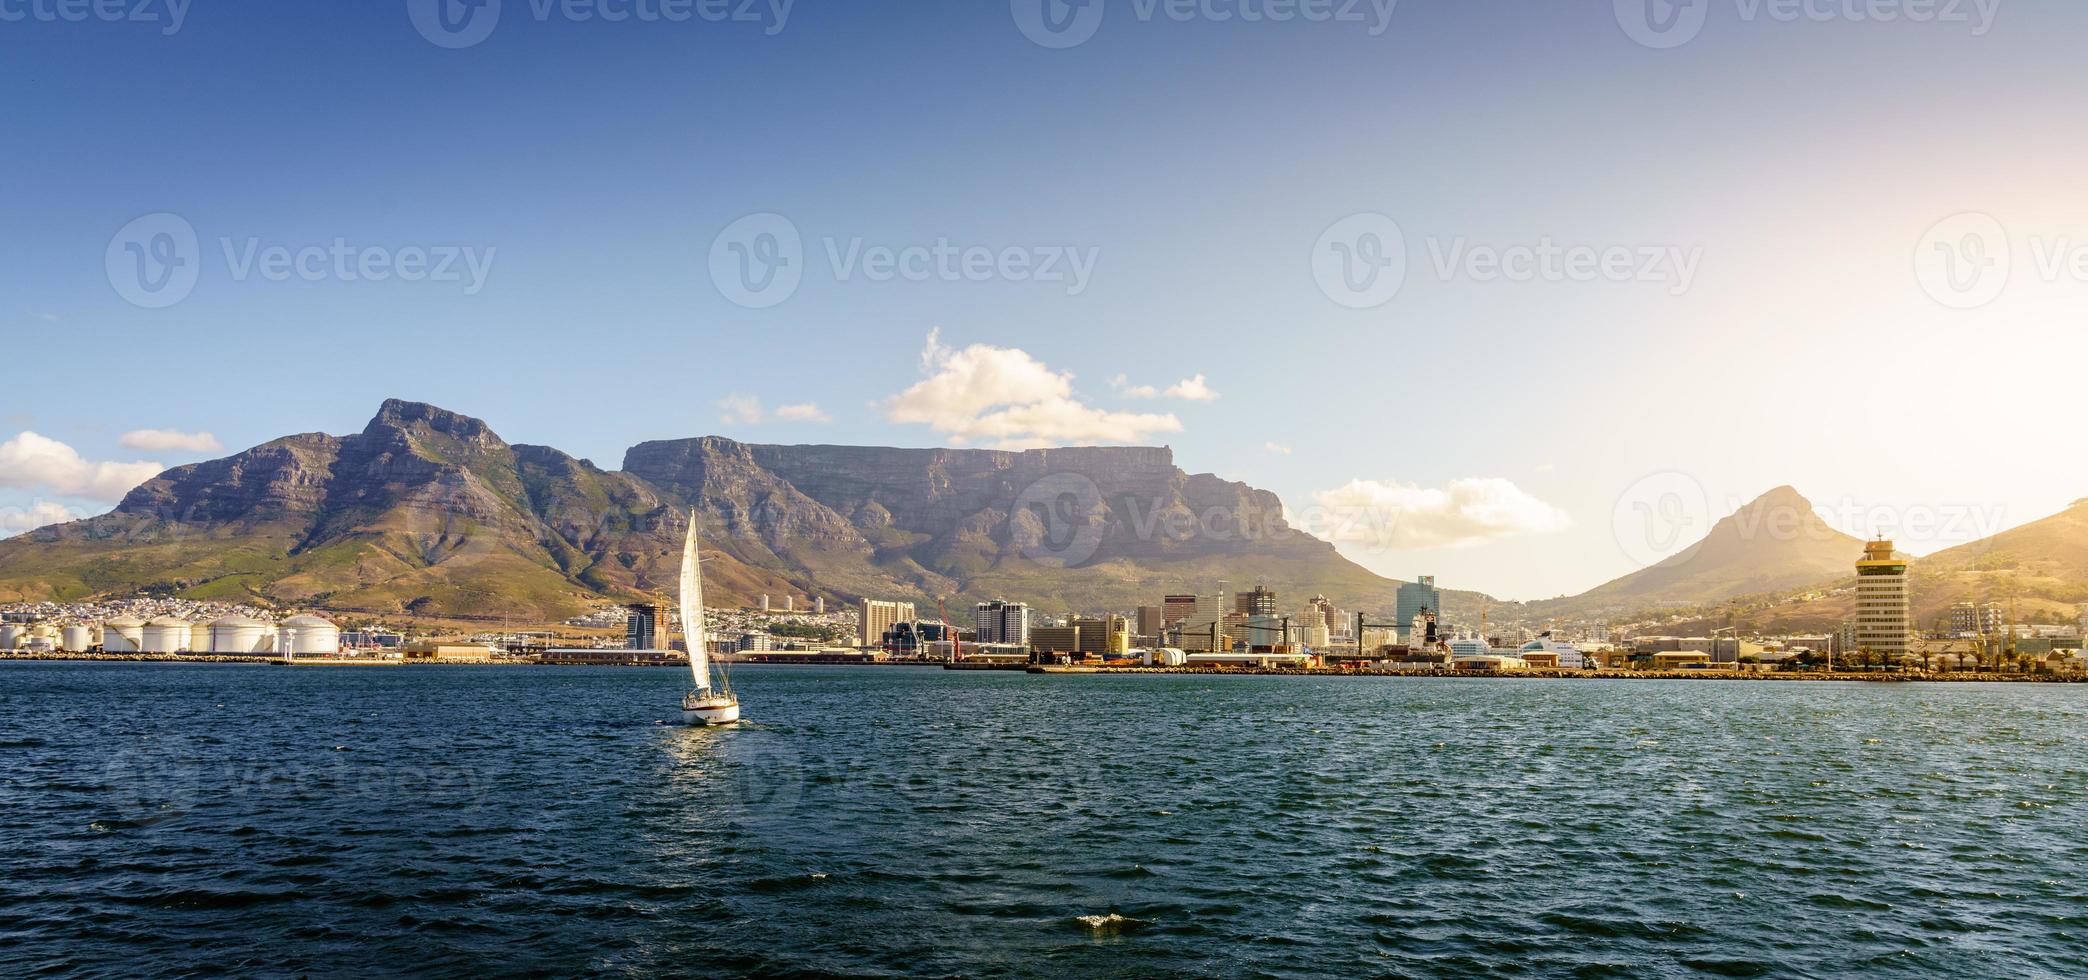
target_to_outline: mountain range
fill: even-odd
[[[1830,527],[1797,490],[1787,486],[1772,490],[1718,522],[1703,540],[1659,563],[1574,597],[1527,604],[1521,609],[1527,617],[1639,619],[1662,613],[1684,615],[1683,631],[1703,626],[1686,620],[1692,606],[1705,622],[1734,620],[1764,632],[1832,629],[1853,614],[1854,563],[1864,550],[1864,541]],[[2088,499],[2058,514],[1989,537],[1909,561],[1910,597],[1915,622],[1923,629],[1939,626],[1954,603],[1997,603],[2014,607],[2016,621],[2072,621],[2088,598]]]
[[[1045,612],[1126,610],[1172,593],[1269,585],[1294,609],[1316,592],[1352,609],[1388,609],[1396,585],[1341,557],[1331,545],[1289,527],[1273,493],[1181,469],[1166,448],[1106,447],[1025,451],[754,445],[713,437],[645,443],[630,449],[616,472],[545,446],[509,445],[480,420],[425,404],[391,400],[355,435],[304,434],[282,438],[226,458],[173,468],[133,490],[112,513],[0,540],[0,600],[75,599],[147,590],[193,598],[266,602],[390,616],[562,618],[604,601],[667,594],[674,589],[681,537],[694,510],[707,548],[706,583],[715,603],[750,602],[758,595],[967,601],[1000,597],[1030,601]],[[1464,592],[1450,604],[1480,601]]]

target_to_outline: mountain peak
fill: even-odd
[[[1812,507],[1810,501],[1791,485],[1782,485],[1765,492],[1748,505],[1748,510],[1770,506],[1787,506],[1811,511]]]
[[[394,398],[385,401],[365,429],[365,435],[387,430],[424,428],[459,439],[478,440],[491,436],[491,430],[483,421],[429,404]]]

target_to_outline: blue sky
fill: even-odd
[[[54,0],[0,0],[0,83],[6,86],[0,309],[10,371],[1,395],[0,530],[106,509],[137,461],[174,465],[214,455],[200,432],[232,451],[294,431],[356,431],[386,396],[422,399],[484,418],[511,441],[551,444],[612,467],[635,441],[715,433],[753,441],[996,446],[1127,440],[1171,444],[1181,465],[1275,489],[1294,510],[1373,518],[1334,537],[1373,570],[1526,599],[1579,591],[1659,556],[1618,520],[1651,487],[1711,516],[1778,484],[1794,484],[1852,533],[1885,527],[1920,552],[2047,515],[2088,493],[2077,428],[2085,282],[2066,263],[2088,240],[2088,200],[2078,185],[2084,111],[2066,83],[2088,12],[2060,0],[1946,7],[1965,20],[1871,22],[1823,0],[1792,20],[1753,0],[1696,0],[1704,20],[1671,49],[1635,41],[1629,3],[1400,0],[1387,21],[1269,22],[1270,0],[1216,0],[1186,8],[1103,0],[1093,36],[1065,49],[1035,44],[1018,26],[1024,2],[793,3],[782,23],[764,1],[745,22],[658,19],[659,4],[560,7],[506,0],[482,41],[444,48],[415,27],[413,3],[291,4],[202,0],[143,8],[159,21],[65,21]],[[162,213],[194,231],[195,283],[169,306],[138,305],[125,229]],[[1327,281],[1324,233],[1390,224],[1405,244],[1404,285],[1381,302]],[[797,287],[745,305],[713,273],[739,260],[720,235],[733,228],[795,232]],[[1920,257],[1984,228],[2014,265],[1998,296],[1937,286]],[[994,256],[984,275],[877,276],[853,256],[928,256],[943,243]],[[1547,248],[1624,256],[1617,272],[1503,274],[1488,259]],[[392,272],[373,283],[327,260],[272,278],[266,255],[339,243],[352,269]]]

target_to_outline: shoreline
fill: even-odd
[[[888,661],[872,663],[823,663],[789,664],[738,662],[733,667],[919,668],[1052,675],[1156,676],[1161,675],[1341,677],[1578,681],[1713,680],[1787,682],[1947,683],[2011,683],[2064,684],[2088,683],[2088,675],[2032,674],[1999,674],[1984,672],[1773,672],[1718,670],[1529,670],[1513,671],[1218,667],[1139,667],[1011,664],[979,665]],[[248,657],[217,655],[32,653],[0,652],[0,662],[131,663],[268,666],[414,667],[419,666],[621,668],[680,669],[680,664],[548,664],[524,661],[405,661],[368,659]]]

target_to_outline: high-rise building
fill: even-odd
[[[1999,634],[2002,630],[2004,619],[2003,612],[1999,604],[1991,603],[1981,606],[1969,602],[1961,602],[1954,605],[1950,614],[1950,631],[1957,636],[1983,635],[1990,636]]]
[[[1235,612],[1252,616],[1275,616],[1276,594],[1263,585],[1258,585],[1253,591],[1239,593],[1236,598]]]
[[[916,616],[914,603],[908,602],[883,601],[864,598],[859,605],[858,646],[864,648],[880,646],[883,642],[885,633],[898,623],[914,621]]]
[[[1443,610],[1440,591],[1436,586],[1434,575],[1419,576],[1415,582],[1401,585],[1397,590],[1394,622],[1402,624],[1410,623],[1414,617],[1425,610],[1441,617]]]
[[[1079,651],[1082,631],[1079,626],[1037,626],[1028,631],[1028,645],[1032,651],[1044,653],[1069,653]]]
[[[813,602],[813,610],[816,615],[824,615],[826,610],[824,597],[814,597]]]
[[[759,609],[765,613],[770,611],[771,607],[770,595],[762,594],[759,600]]]
[[[978,644],[1010,644],[1026,646],[1030,644],[1030,626],[1029,608],[1024,604],[996,600],[975,606],[975,626]]]
[[[1114,614],[1099,618],[1075,617],[1069,621],[1071,626],[1079,630],[1078,642],[1074,648],[1080,652],[1092,654],[1122,654],[1128,652],[1130,645],[1130,621],[1122,616]]]
[[[659,644],[658,617],[658,606],[650,604],[631,604],[626,606],[627,614],[625,648],[629,650],[650,650],[663,649]]]
[[[1306,618],[1311,620],[1315,614],[1320,622],[1330,633],[1340,631],[1340,616],[1333,603],[1323,595],[1316,595],[1308,601],[1306,610],[1309,614]]]
[[[1868,542],[1864,557],[1857,562],[1856,643],[1858,652],[1884,656],[1888,662],[1897,662],[1907,654],[1912,631],[1911,626],[1907,559],[1895,552],[1891,541],[1881,539]]]
[[[1160,635],[1166,627],[1165,609],[1160,606],[1138,606],[1136,616],[1136,633],[1141,636],[1155,637]]]
[[[1195,613],[1197,596],[1191,594],[1167,595],[1163,601],[1163,628],[1179,624]]]

